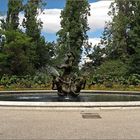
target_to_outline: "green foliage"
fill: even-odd
[[[103,85],[112,87],[113,83],[117,83],[123,85],[139,85],[140,83],[139,79],[140,73],[140,19],[140,2],[138,1],[126,0],[115,0],[111,5],[110,7],[111,9],[109,13],[112,19],[112,21],[107,23],[102,36],[101,41],[98,45],[94,47],[93,51],[94,52],[88,56],[92,59],[91,76],[90,81],[94,84],[105,84]],[[101,48],[104,47],[103,49]]]
[[[125,84],[125,79],[127,78],[127,75],[128,70],[127,65],[122,62],[123,61],[117,60],[109,60],[111,61],[106,61],[96,69],[95,70],[92,74],[91,72],[90,80],[92,83],[97,84],[111,83],[116,82],[116,83]],[[126,77],[126,78],[122,78],[125,77]]]
[[[24,6],[25,18],[23,21],[23,25],[26,29],[26,34],[31,37],[32,37],[33,40],[36,41],[39,39],[40,39],[40,38],[42,23],[41,21],[37,20],[38,10],[40,2],[40,0],[35,0],[37,1],[33,0],[28,0],[28,3]]]
[[[140,85],[140,75],[136,74],[132,74],[131,77],[130,75],[128,80],[130,85]]]
[[[102,64],[104,60],[103,61],[104,57],[104,48],[100,48],[100,46],[99,45],[95,45],[93,48],[93,52],[87,56],[92,60],[92,64],[94,67],[95,68],[101,65]]]
[[[19,16],[18,18],[19,13],[22,9],[23,8],[22,1],[23,0],[9,0],[8,3],[8,8],[6,22],[5,27],[6,29],[10,29],[14,30],[18,29],[19,23]]]
[[[45,66],[50,58],[47,54],[48,49],[47,48],[45,41],[45,38],[41,36],[41,31],[42,25],[43,23],[39,20],[37,18],[38,14],[39,16],[39,11],[38,9],[42,10],[42,6],[43,7],[45,3],[43,3],[43,0],[28,0],[28,2],[24,7],[25,17],[23,21],[23,26],[24,26],[26,30],[26,34],[33,39],[32,40],[32,41],[34,45],[34,47],[36,51],[37,58],[35,62],[35,65],[36,69],[41,68],[39,67]]]
[[[113,59],[117,59],[119,58],[123,60],[127,58],[128,56],[128,51],[127,53],[128,47],[128,30],[129,30],[132,13],[132,9],[130,5],[131,5],[131,0],[123,0],[125,1],[119,0],[115,0],[115,1],[111,6],[111,10],[109,13],[109,14],[112,18],[112,22],[108,22],[104,31],[102,39],[102,44],[106,46],[106,53],[108,58]]]
[[[129,75],[128,72],[129,74],[129,69],[127,64],[125,64],[120,60],[110,60],[105,62],[92,73],[91,73],[88,83],[93,85],[97,84],[101,84],[106,86],[104,87],[109,87],[109,88],[113,87],[114,84],[125,85],[136,85],[134,86],[140,85],[140,76],[139,74],[135,74]]]
[[[117,60],[109,60],[111,61],[107,61],[102,64],[96,71],[96,73],[103,75],[107,75],[113,78],[113,77],[117,77],[124,76],[127,74],[127,65],[122,62],[123,61]]]
[[[2,23],[1,26],[0,34],[4,34],[6,36],[6,40],[3,44],[0,49],[0,77],[4,74],[13,75],[32,75],[39,69],[45,66],[50,63],[51,60],[54,55],[54,52],[53,54],[55,44],[53,43],[47,43],[45,42],[45,38],[41,36],[42,21],[41,23],[41,21],[37,19],[39,12],[43,12],[43,6],[45,6],[45,4],[43,0],[29,0],[25,2],[25,5],[22,4],[23,0],[9,0],[8,5],[8,10],[6,20],[1,20]],[[23,25],[25,28],[25,32],[21,30],[19,30],[19,19],[18,15],[21,10],[25,12],[25,17],[23,21]]]
[[[49,80],[49,78],[47,74],[45,73],[39,72],[34,76],[33,80],[35,85],[36,84],[46,84]]]
[[[3,86],[7,88],[38,88],[44,86],[42,87],[46,87],[49,83],[50,81],[48,75],[47,75],[43,73],[38,73],[32,76],[31,75],[21,76],[11,75],[13,76],[4,75],[1,77],[0,78],[0,86]]]
[[[76,57],[75,64],[77,67],[79,62],[82,50],[82,46],[83,46],[87,47],[88,43],[87,44],[87,39],[88,37],[86,33],[89,29],[87,21],[87,17],[89,14],[89,5],[87,0],[67,0],[66,3],[66,5],[64,9],[61,13],[61,28],[58,32],[57,35],[59,36],[58,40],[59,44],[59,50],[60,52],[59,57],[60,57],[64,58],[64,54],[65,54],[69,51],[73,52]]]
[[[35,51],[33,47],[33,45],[30,38],[28,36],[21,32],[12,30],[8,30],[10,31],[5,31],[5,36],[6,34],[7,41],[4,46],[1,53],[0,58],[1,59],[0,64],[2,68],[2,70],[1,70],[3,74],[8,72],[9,74],[24,75],[30,73],[32,73],[34,68],[34,63],[35,59],[34,57]]]
[[[140,23],[139,25],[140,19],[140,3],[139,1],[125,0],[115,0],[115,1],[111,6],[111,10],[109,13],[109,14],[112,18],[112,22],[109,22],[107,23],[102,37],[101,44],[105,46],[105,50],[106,58],[111,59],[120,59],[124,62],[129,64],[129,74],[136,74],[134,73],[140,74],[140,48],[139,50],[140,42]]]
[[[2,44],[0,50],[0,85],[7,87],[20,87],[24,88],[39,87],[45,86],[50,82],[50,78],[47,74],[39,70],[47,65],[56,65],[60,64],[60,61],[64,59],[64,55],[69,51],[73,52],[76,57],[74,66],[75,72],[77,71],[79,62],[81,57],[82,47],[88,48],[89,46],[87,39],[88,39],[87,32],[89,29],[87,21],[87,16],[90,15],[89,10],[90,10],[89,5],[87,0],[67,0],[66,5],[64,9],[61,13],[61,29],[57,32],[58,37],[58,41],[56,44],[53,42],[45,42],[45,38],[41,36],[41,29],[43,23],[36,18],[43,9],[44,4],[42,0],[32,0],[24,1],[26,5],[23,5],[23,0],[9,0],[6,20],[2,19],[1,24],[0,34],[4,34],[6,36],[6,40]],[[129,86],[128,85],[140,86],[140,14],[140,1],[124,0],[115,0],[111,5],[111,9],[109,13],[113,21],[107,23],[102,36],[101,41],[98,45],[94,46],[93,51],[88,57],[93,61],[85,65],[83,69],[78,73],[89,73],[87,77],[89,77],[88,83],[89,82],[96,85],[104,85],[105,87],[112,88],[116,84]],[[21,11],[24,11],[25,17],[23,21],[23,25],[25,29],[25,33],[19,29],[19,18],[18,16]],[[40,11],[37,9],[41,9]]]
[[[0,81],[0,85],[8,86],[11,82],[10,81],[7,75],[3,75]]]

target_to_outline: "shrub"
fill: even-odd
[[[120,60],[112,60],[104,62],[101,66],[97,68],[94,74],[95,75],[90,76],[92,77],[92,81],[93,81],[98,84],[108,83],[110,86],[110,83],[120,83],[122,84],[127,83],[125,79],[126,79],[128,70],[127,65],[125,64]]]
[[[138,74],[133,74],[131,75],[130,75],[128,80],[130,85],[140,85],[140,75]]]

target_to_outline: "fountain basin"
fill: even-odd
[[[55,93],[35,93],[37,94],[31,93],[19,93],[21,94],[13,93],[1,94],[0,97],[0,101],[9,101],[26,102],[127,102],[136,101],[140,101],[140,94],[120,93],[96,93],[92,92],[94,93],[81,93],[78,97],[74,97],[70,96],[60,97]]]
[[[140,107],[140,93],[138,92],[130,92],[112,91],[113,92],[107,91],[82,91],[79,96],[75,98],[71,97],[58,97],[56,91],[44,91],[40,90],[42,91],[7,91],[0,92],[0,106],[12,106],[23,107],[21,106],[28,107],[55,107],[53,108],[60,107],[86,107],[90,108],[95,107]]]

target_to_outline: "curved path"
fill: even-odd
[[[0,118],[0,140],[134,140],[132,139],[139,140],[140,138],[140,109],[116,110],[97,110],[93,109],[87,110],[84,109],[80,110],[65,110],[67,109],[59,110],[48,110],[44,108],[39,109],[37,108],[6,108],[0,108],[1,113]]]

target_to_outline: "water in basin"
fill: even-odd
[[[47,93],[29,94],[15,94],[11,93],[13,94],[4,94],[0,95],[0,101],[23,101],[40,102],[107,102],[112,101],[110,102],[121,101],[140,101],[140,94],[117,94],[107,93],[109,94],[103,93],[97,93],[99,94],[91,93],[82,93],[77,97],[65,96],[67,97],[60,97],[56,94],[52,93]]]

